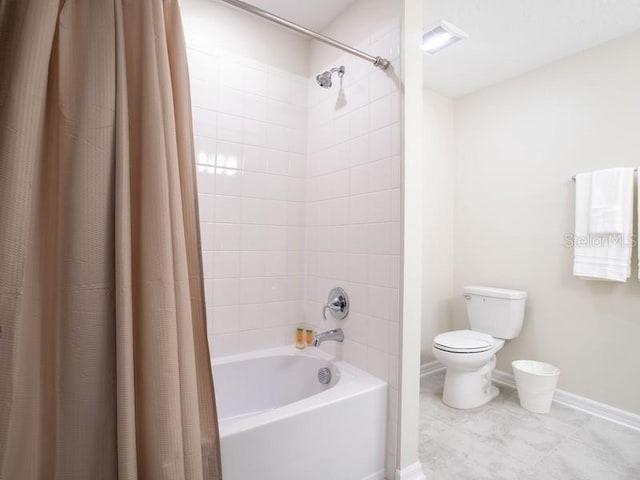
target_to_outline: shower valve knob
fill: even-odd
[[[323,316],[324,320],[327,320],[326,312],[329,310],[332,316],[337,319],[342,320],[348,315],[349,309],[349,300],[346,292],[342,287],[337,287],[332,289],[329,294],[327,303],[323,308]]]

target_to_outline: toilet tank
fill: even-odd
[[[527,292],[523,291],[479,286],[467,286],[463,288],[470,325],[472,330],[488,334],[494,337],[502,339],[511,339],[519,336],[523,323]]]

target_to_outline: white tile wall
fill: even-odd
[[[394,478],[396,447],[398,380],[400,255],[401,221],[400,191],[401,183],[400,92],[398,76],[394,72],[399,72],[399,21],[394,21],[359,46],[362,50],[375,52],[393,60],[393,70],[386,74],[351,56],[339,56],[326,69],[344,64],[347,70],[341,81],[334,77],[334,86],[327,90],[319,88],[312,77],[309,82],[308,153],[306,188],[306,269],[306,321],[321,331],[339,325],[344,329],[346,339],[343,345],[327,343],[324,347],[348,361],[389,382],[389,406],[387,452],[387,478]],[[351,314],[343,321],[322,321],[321,310],[330,289],[337,285],[344,286],[351,298]]]
[[[389,382],[389,404],[387,476],[392,479],[395,467],[398,379],[399,302],[401,226],[400,198],[401,166],[400,135],[401,99],[398,78],[400,23],[397,19],[357,46],[392,59],[394,69],[385,73],[352,56],[337,57],[327,68],[344,64],[347,69],[342,81],[335,76],[333,89],[321,89],[315,82],[315,73],[308,78],[229,52],[216,36],[208,34],[195,10],[189,20],[202,31],[187,33],[191,82],[207,311],[213,355],[220,356],[293,342],[294,327],[304,322],[321,331],[338,325],[337,321],[321,321],[322,306],[332,286],[345,286],[351,298],[351,314],[340,324],[347,338],[342,345],[327,343],[323,348]],[[205,10],[211,6],[189,1]]]
[[[191,82],[206,300],[212,353],[218,356],[289,343],[293,340],[293,326],[303,322],[304,276],[304,181],[306,157],[307,79],[243,57],[210,53],[216,49],[198,50],[190,46],[188,50]]]

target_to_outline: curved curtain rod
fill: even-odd
[[[322,42],[335,47],[353,55],[357,56],[370,62],[375,66],[383,70],[388,69],[390,61],[380,56],[373,56],[355,48],[301,26],[295,23],[239,0],[219,0],[223,2],[280,25],[297,32],[308,37]]]

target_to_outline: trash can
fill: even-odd
[[[511,362],[514,373],[521,406],[530,411],[536,413],[549,413],[554,393],[560,372],[559,368],[549,364],[541,362],[529,360],[519,360]]]

